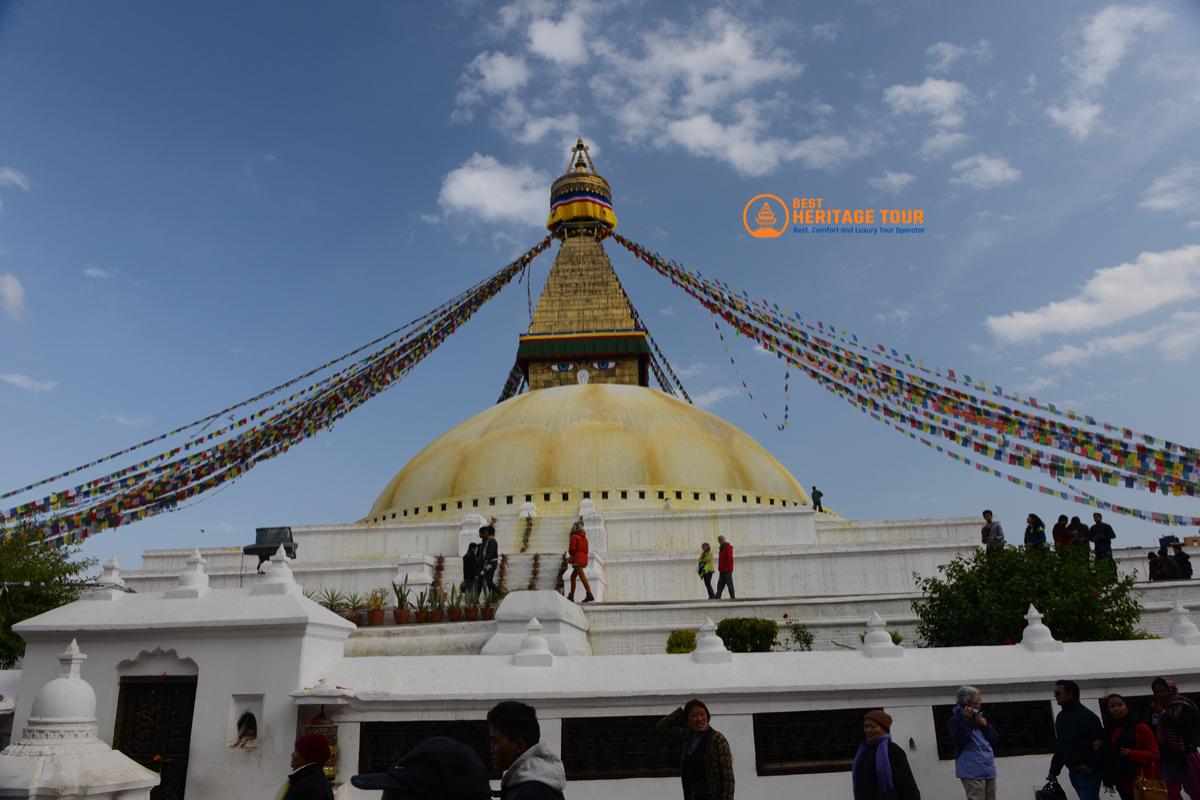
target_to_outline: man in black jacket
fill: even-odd
[[[1057,777],[1063,766],[1067,767],[1070,781],[1080,800],[1099,800],[1101,781],[1101,772],[1103,728],[1098,716],[1079,702],[1079,686],[1074,681],[1061,680],[1055,683],[1054,696],[1061,709],[1055,721],[1056,739],[1055,751],[1047,778],[1048,782],[1057,782]]]
[[[1102,521],[1102,514],[1097,512],[1093,514],[1094,523],[1089,532],[1089,537],[1094,544],[1094,552],[1096,561],[1107,560],[1112,562],[1112,541],[1115,537],[1115,533],[1111,525]]]
[[[498,544],[495,537],[495,527],[496,518],[492,517],[487,525],[483,526],[479,529],[479,536],[480,540],[476,554],[478,566],[476,586],[481,596],[485,588],[492,593],[498,593],[498,588],[494,582],[494,577],[499,561]]]
[[[331,755],[331,749],[326,739],[319,733],[309,733],[298,738],[295,742],[291,763],[293,771],[288,775],[286,791],[282,795],[283,800],[333,800],[332,786],[324,773],[324,767]]]

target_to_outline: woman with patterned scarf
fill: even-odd
[[[656,723],[659,735],[682,744],[681,763],[681,778],[684,800],[734,800],[735,784],[731,749],[725,737],[709,725],[710,717],[706,704],[694,698]]]
[[[869,711],[865,716],[863,724],[865,741],[858,749],[852,764],[853,800],[920,800],[920,794],[904,751],[891,740],[890,733],[893,718],[880,709]]]
[[[1200,758],[1197,754],[1197,734],[1200,729],[1200,711],[1192,700],[1180,693],[1175,682],[1162,676],[1152,682],[1152,689],[1155,696],[1152,707],[1156,714],[1155,730],[1163,765],[1164,778],[1167,783],[1170,800],[1182,800],[1181,787],[1191,798],[1200,798]]]

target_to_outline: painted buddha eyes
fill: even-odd
[[[615,361],[607,360],[592,362],[593,369],[604,371],[614,369],[616,365]]]
[[[550,370],[560,373],[564,373],[571,372],[576,366],[570,362],[559,362],[550,365]]]

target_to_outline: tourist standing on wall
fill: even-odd
[[[1170,544],[1174,551],[1171,558],[1178,568],[1180,573],[1180,578],[1184,580],[1190,580],[1193,576],[1193,569],[1190,560],[1190,556],[1184,551],[1182,542],[1176,541]]]
[[[812,488],[811,497],[814,511],[818,512],[822,512],[824,511],[822,503],[823,493],[819,491],[815,484]]]
[[[891,740],[890,731],[893,719],[880,708],[869,712],[865,715],[863,725],[865,740],[859,747],[853,760],[851,769],[854,800],[920,800],[920,792],[903,750]]]
[[[292,770],[278,796],[279,800],[333,800],[332,786],[324,773],[324,767],[331,755],[331,749],[327,740],[320,733],[308,733],[295,740],[291,763]]]
[[[701,548],[697,570],[699,575],[704,583],[709,599],[714,599],[716,595],[712,586],[712,575],[715,570],[710,544],[703,542]]]
[[[498,544],[495,538],[495,526],[496,518],[492,517],[488,524],[479,529],[480,541],[477,552],[479,563],[479,572],[476,581],[476,588],[482,594],[485,587],[492,593],[499,593],[493,579],[499,561]]]
[[[681,778],[684,800],[733,800],[735,784],[731,749],[725,737],[710,726],[710,716],[707,706],[698,699],[693,699],[659,721],[655,728],[661,736],[682,743]]]
[[[1153,681],[1152,688],[1155,698],[1151,705],[1155,715],[1155,730],[1161,756],[1164,774],[1172,800],[1179,800],[1181,787],[1192,798],[1200,798],[1200,758],[1197,754],[1197,734],[1200,729],[1200,712],[1193,701],[1180,693],[1174,681],[1160,676]]]
[[[562,800],[566,782],[564,766],[559,756],[540,740],[540,727],[534,707],[515,701],[503,701],[492,708],[487,714],[490,746],[494,770],[503,772],[500,795],[501,800]]]
[[[1070,528],[1067,515],[1060,515],[1052,530],[1052,534],[1055,550],[1062,550],[1068,549],[1073,543],[1074,531]]]
[[[723,535],[718,535],[718,541],[719,545],[717,570],[719,574],[716,598],[720,599],[726,586],[728,587],[730,599],[736,599],[733,580],[734,559],[733,546],[727,541]]]
[[[1103,699],[1108,710],[1109,722],[1104,731],[1102,778],[1105,787],[1116,790],[1123,800],[1134,800],[1134,784],[1139,776],[1150,779],[1157,779],[1156,765],[1159,759],[1159,750],[1152,729],[1144,723],[1131,719],[1127,702],[1122,696],[1114,693]]]
[[[1035,514],[1031,513],[1027,515],[1027,524],[1024,535],[1024,546],[1028,549],[1045,546],[1046,542],[1046,534],[1044,522]]]
[[[1113,562],[1111,541],[1115,538],[1115,532],[1109,524],[1102,521],[1102,514],[1097,512],[1093,514],[1094,523],[1090,529],[1088,538],[1094,543],[1094,553],[1097,561],[1105,560]]]
[[[592,593],[585,571],[589,561],[589,545],[582,521],[576,521],[572,526],[569,538],[568,556],[571,567],[570,588],[568,599],[573,602],[578,578],[582,582],[586,595],[582,602],[591,602],[595,599]]]
[[[1073,533],[1072,543],[1084,550],[1089,550],[1089,538],[1090,528],[1077,516],[1073,516],[1068,527]]]
[[[955,774],[962,782],[967,800],[995,800],[997,775],[994,749],[999,740],[999,732],[989,722],[981,711],[982,700],[980,691],[972,686],[962,686],[956,696],[956,704],[950,715],[948,726],[955,753]]]
[[[463,579],[460,585],[460,591],[464,593],[470,590],[475,584],[479,574],[478,542],[470,542],[467,551],[462,558]]]
[[[1080,800],[1098,800],[1100,791],[1101,751],[1103,729],[1100,720],[1092,711],[1081,704],[1079,698],[1079,687],[1074,681],[1062,680],[1055,683],[1054,697],[1061,709],[1055,721],[1056,741],[1055,750],[1047,778],[1048,782],[1057,782],[1057,777],[1063,766],[1067,767],[1070,781]]]
[[[993,515],[991,510],[985,510],[981,513],[985,522],[981,529],[981,544],[985,545],[988,550],[999,549],[1004,547],[1004,532],[1000,523],[993,520]]]

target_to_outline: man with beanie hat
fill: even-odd
[[[283,800],[334,800],[330,783],[324,773],[324,767],[331,755],[331,748],[325,737],[318,733],[309,733],[300,737],[295,741],[291,764],[293,770],[289,775],[279,796]]]
[[[858,749],[851,766],[853,800],[920,800],[920,793],[903,749],[891,741],[890,732],[893,720],[883,709],[877,709],[868,712],[864,717],[863,726],[865,741]]]
[[[446,736],[433,736],[423,740],[384,772],[355,775],[351,777],[351,784],[358,789],[383,790],[379,800],[490,800],[491,792],[486,769],[480,757],[471,747]]]

